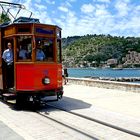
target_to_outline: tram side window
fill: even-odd
[[[17,52],[18,52],[17,55],[18,60],[26,61],[27,60],[31,59],[32,48],[31,41],[31,37],[29,36],[21,36],[19,37],[18,37]]]
[[[52,39],[44,38],[37,38],[36,41],[36,60],[39,61],[53,61],[54,60],[53,57],[53,48],[54,44],[53,46],[53,40]]]
[[[61,51],[61,40],[57,40],[57,62],[60,63],[61,63],[62,59],[62,57],[61,54],[62,56]]]

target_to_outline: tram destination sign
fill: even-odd
[[[36,28],[35,32],[36,30],[36,33],[47,34],[51,35],[54,34],[54,31],[52,30],[39,28]]]

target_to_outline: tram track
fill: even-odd
[[[88,133],[81,130],[82,129],[74,128],[74,127],[63,122],[55,119],[51,117],[47,116],[49,115],[44,115],[44,114],[37,111],[36,111],[38,114],[44,117],[53,121],[66,127],[79,133],[93,140],[101,140],[97,138],[91,134]]]
[[[54,108],[60,110],[74,115],[85,119],[90,121],[95,122],[99,124],[103,125],[116,130],[120,131],[124,133],[126,133],[130,135],[137,136],[135,137],[140,137],[140,133],[135,132],[124,128],[120,127],[116,125],[114,125],[110,123],[100,120],[86,116],[75,112],[70,111],[60,107],[53,105],[52,105],[48,103],[46,103],[46,105]],[[39,113],[38,111],[37,113]]]
[[[26,116],[27,114],[29,118],[30,117],[34,119],[39,118],[41,118],[37,121],[41,121],[42,124],[44,121],[44,125],[48,120],[53,122],[53,124],[55,123],[56,125],[55,126],[57,130],[59,127],[62,129],[62,128],[66,128],[66,131],[65,129],[60,131],[64,132],[63,131],[65,132],[63,133],[69,133],[68,129],[69,130],[73,132],[72,133],[76,134],[77,135],[77,139],[75,136],[74,140],[78,140],[82,139],[80,138],[81,136],[86,139],[88,140],[100,140],[102,139],[100,136],[100,139],[98,139],[99,137],[98,135],[98,138],[96,138],[95,134],[94,136],[91,134],[83,131],[68,124],[67,124],[64,122],[57,120],[54,118],[50,116],[46,115],[45,115],[42,113],[39,112],[41,111],[36,111],[33,109],[34,114],[32,113],[30,115],[30,111],[32,112],[32,110],[30,110],[31,109],[30,106],[28,111],[28,109],[26,108],[20,110],[20,112],[21,110],[23,114],[24,113],[24,109],[25,109]],[[1,102],[5,104],[11,108],[15,108],[14,109],[16,112],[15,104],[10,102],[10,103],[0,99]],[[42,118],[46,117],[44,118],[46,118],[46,120]],[[70,131],[70,134],[67,135],[71,135],[71,133]],[[27,111],[26,113],[26,109],[27,109]],[[41,130],[43,129],[41,128],[40,128]],[[43,117],[38,117],[41,116]],[[63,126],[61,127],[59,126]],[[53,133],[55,133],[54,131]],[[33,128],[34,130],[34,127]],[[29,113],[28,112],[29,111]]]
[[[127,135],[135,136],[137,140],[138,138],[139,140],[140,134],[135,132],[134,132],[130,130],[125,129],[118,126],[113,125],[106,122],[89,117],[75,112],[70,111],[60,107],[46,103],[42,110],[42,108],[38,110],[33,110],[34,112],[43,117],[48,119],[53,122],[66,128],[69,129],[78,135],[80,135],[89,139],[98,140],[98,139],[100,140],[106,138],[104,135],[101,135],[95,131],[96,126],[95,126],[97,122],[97,127],[99,123],[101,125],[97,130],[99,131],[103,131],[102,127],[101,126],[103,125],[103,128],[107,127],[107,129],[115,129],[110,131],[114,131],[113,133],[116,133],[117,131],[117,135],[118,137],[119,133],[123,135]],[[84,120],[80,122],[88,121],[91,122],[93,127],[93,131],[90,129],[88,127],[90,127],[90,125],[88,125],[87,124],[87,128],[85,128],[81,126],[82,124],[78,126],[77,124],[71,124],[71,122],[67,121],[69,117],[70,116],[72,119],[73,117],[76,122],[80,119]],[[14,106],[14,104],[8,103],[6,103],[11,108],[15,107]],[[107,133],[112,133],[108,131]],[[66,116],[65,117],[65,113],[67,114]],[[64,115],[64,117],[60,117]],[[3,100],[4,104],[5,102]],[[44,110],[45,108],[45,111],[42,111]],[[49,111],[50,108],[50,113]],[[70,115],[68,115],[69,114],[72,114]],[[71,116],[72,115],[73,115],[75,116]],[[77,118],[80,117],[79,119]],[[100,128],[101,127],[101,130]],[[125,134],[122,134],[123,133]]]

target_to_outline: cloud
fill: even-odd
[[[97,0],[98,2],[109,3],[112,1],[110,0]]]
[[[42,24],[43,23],[52,24],[52,18],[50,17],[49,16],[47,12],[47,7],[42,3],[39,4],[34,1],[34,2],[31,0],[26,0],[23,2],[22,3],[26,8],[26,10],[21,10],[21,11],[18,16],[19,18],[20,16],[29,17],[32,11],[33,14],[32,15],[33,18],[38,18]],[[12,13],[15,15],[18,9],[14,9],[13,8]]]
[[[12,2],[12,0],[0,0],[3,2]]]
[[[103,5],[98,5],[97,3],[96,8],[95,12],[96,10],[95,15],[99,17],[106,16],[110,14],[107,9],[105,5],[101,4]]]
[[[78,30],[77,31],[77,26],[78,18],[76,17],[76,13],[72,11],[69,10],[66,14],[65,16],[61,16],[61,19],[56,18],[55,20],[56,24],[60,26],[62,29],[62,36],[64,37],[76,35]]]
[[[115,5],[116,10],[118,11],[118,15],[120,16],[124,16],[128,15],[129,9],[130,8],[128,4],[129,2],[129,0],[123,0],[125,1],[121,0],[118,0]]]
[[[7,4],[1,4],[6,12],[9,7],[7,6],[3,6]],[[12,2],[12,0],[1,0],[1,2]],[[0,6],[0,14],[2,12],[2,8]]]
[[[40,19],[41,24],[42,23],[51,24],[60,26],[62,29],[62,37],[64,37],[76,35],[97,34],[107,34],[123,36],[140,36],[140,21],[137,19],[140,19],[140,6],[138,2],[134,2],[129,0],[113,0],[115,1],[107,0],[92,0],[92,3],[88,3],[80,2],[76,0],[67,0],[60,3],[54,0],[33,0],[20,0],[20,4],[21,3],[27,7],[25,8],[33,12],[33,16],[32,17]],[[29,11],[25,11],[21,10],[21,12],[19,16],[25,16],[29,17],[30,13]],[[11,9],[12,14],[13,12],[15,15],[18,9]],[[9,2],[17,2],[17,0],[6,0]]]
[[[69,2],[76,2],[78,0],[69,0]]]
[[[53,0],[54,1],[50,0],[46,0],[46,3],[51,4],[55,4],[55,1]]]
[[[93,5],[91,4],[83,4],[81,7],[81,11],[84,13],[92,13],[94,10],[95,9]]]
[[[63,6],[59,6],[58,8],[59,10],[64,12],[68,12],[68,8]]]
[[[36,3],[34,5],[37,9],[42,11],[47,9],[48,8],[44,5],[41,5],[40,3],[40,5]]]
[[[110,32],[112,32],[113,34],[114,21],[113,17],[108,11],[105,5],[100,5],[96,4],[94,8],[91,4],[83,4],[81,8],[81,12],[84,13],[82,12],[86,13],[86,15],[82,15],[82,13],[79,17],[75,12],[69,10],[66,15],[67,16],[61,16],[61,18],[55,20],[56,24],[60,25],[61,28],[62,26],[62,36],[64,37],[77,35],[94,34],[107,34]],[[90,10],[87,8],[92,7]],[[83,10],[84,8],[84,12]]]
[[[41,0],[35,0],[36,3],[41,3]]]

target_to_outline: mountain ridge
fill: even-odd
[[[76,36],[64,38],[62,39],[63,61],[64,65],[68,66],[69,67],[107,67],[107,66],[112,67],[139,67],[140,65],[140,39],[139,37],[125,37],[106,35],[97,35],[96,34],[92,35]],[[135,61],[134,61],[128,64],[125,62],[129,60],[124,58],[129,57],[135,57],[136,54],[137,60],[135,64]],[[111,58],[112,62],[109,66],[108,62]],[[129,56],[127,55],[131,54],[134,56]],[[116,62],[113,63],[113,60],[116,60]],[[130,53],[133,52],[135,53]]]

